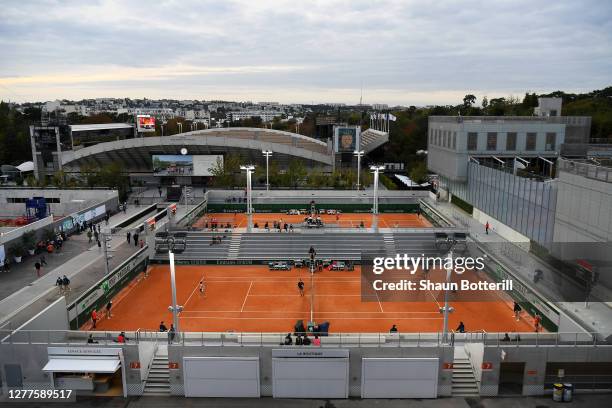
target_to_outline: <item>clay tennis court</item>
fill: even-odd
[[[378,226],[381,228],[427,228],[432,226],[430,222],[424,217],[416,214],[398,213],[384,213],[378,215]],[[319,216],[324,224],[334,225],[343,228],[359,228],[363,222],[363,227],[367,228],[371,227],[372,221],[372,214],[368,213],[343,213],[338,215],[321,214]],[[205,228],[207,223],[214,222],[224,225],[228,223],[236,228],[247,227],[247,216],[243,213],[210,213],[199,218],[193,225],[196,228]],[[257,223],[261,230],[267,221],[271,229],[274,221],[281,221],[284,223],[292,224],[296,227],[303,223],[306,215],[289,215],[285,213],[255,213],[253,216],[253,223]]]
[[[177,300],[185,308],[180,315],[181,331],[208,332],[290,332],[297,320],[309,321],[311,308],[311,287],[310,272],[305,268],[288,271],[269,271],[266,265],[228,266],[177,266]],[[382,302],[378,299],[362,302],[360,270],[357,266],[354,271],[325,271],[314,274],[314,318],[316,322],[330,321],[330,332],[387,332],[394,323],[401,332],[437,332],[442,330],[442,316],[438,309],[443,303],[443,293],[422,293],[422,299],[406,302]],[[104,319],[98,323],[98,330],[157,330],[162,319],[168,327],[173,320],[168,308],[171,302],[169,265],[156,265],[150,268],[149,276],[130,286],[114,302],[112,319]],[[455,310],[450,316],[449,329],[455,329],[460,321],[464,322],[467,331],[508,332],[534,331],[530,320],[516,321],[513,316],[511,300],[502,293],[493,293],[488,301],[476,302],[450,301]],[[305,296],[300,296],[297,287],[299,277],[305,282]],[[202,278],[205,283],[205,294],[201,297],[197,286]]]

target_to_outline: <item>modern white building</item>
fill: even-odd
[[[246,110],[244,111],[233,111],[229,113],[229,117],[230,117],[232,121],[237,121],[243,119],[247,119],[253,117],[259,117],[262,121],[267,122],[272,121],[276,117],[282,117],[283,112],[279,111],[267,110]]]

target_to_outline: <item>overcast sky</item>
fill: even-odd
[[[22,101],[108,97],[247,100],[295,103],[328,102],[358,103],[363,87],[363,102],[411,105],[458,103],[466,93],[492,97],[523,95],[525,91],[546,92],[557,90],[588,91],[612,85],[612,0],[520,0],[512,1],[476,0],[320,1],[214,0],[138,1],[118,0],[56,1],[0,0],[0,99]]]

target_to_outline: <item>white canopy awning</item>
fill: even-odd
[[[34,163],[31,161],[27,161],[17,166],[17,169],[22,172],[29,172],[34,170]]]
[[[117,358],[96,359],[92,358],[51,358],[42,370],[45,372],[75,372],[98,373],[114,373],[120,368],[120,360]]]

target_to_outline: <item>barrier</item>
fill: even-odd
[[[282,203],[276,204],[253,204],[254,212],[259,213],[285,213],[291,209],[309,208],[309,204],[305,202],[301,204],[286,204]],[[334,209],[339,210],[345,213],[371,213],[372,204],[355,204],[336,203],[330,204],[326,203],[324,204],[317,204],[317,208]],[[244,212],[246,209],[246,203],[208,203],[208,213],[225,213]],[[379,213],[416,213],[419,207],[417,203],[411,204],[387,204],[379,203]]]
[[[117,267],[105,277],[97,282],[67,307],[68,316],[70,328],[76,330],[84,323],[89,320],[91,312],[95,309],[100,310],[122,289],[136,276],[141,272],[145,271],[148,265],[148,246],[146,245]]]

